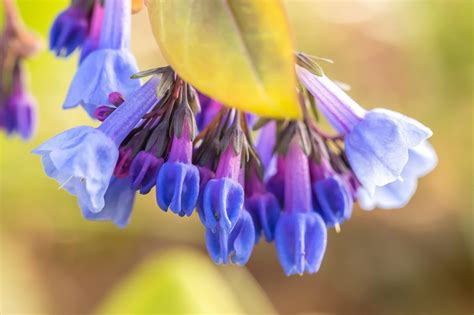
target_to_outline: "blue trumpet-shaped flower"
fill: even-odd
[[[275,232],[275,244],[280,263],[287,275],[299,274],[303,274],[304,272],[313,273],[318,271],[325,251],[327,239],[327,230],[324,222],[320,215],[315,212],[311,211],[311,188],[309,172],[308,160],[296,135],[290,144],[285,163],[284,164],[293,166],[285,168],[285,185],[284,210],[278,221]]]
[[[126,96],[139,87],[140,81],[131,79],[130,76],[139,71],[134,56],[129,52],[130,32],[130,27],[131,1],[125,0],[117,0],[115,1],[106,1],[105,6],[105,12],[99,45],[99,49],[89,54],[80,65],[71,83],[63,108],[70,108],[82,105],[90,116],[94,118],[94,112],[97,106],[107,103],[108,95],[114,91],[119,91]]]
[[[215,263],[220,264],[227,264],[229,256],[232,263],[239,265],[245,265],[249,259],[255,243],[255,232],[252,219],[247,211],[243,210],[238,220],[230,233],[224,230],[219,226],[214,230],[206,229],[206,243],[209,254]]]
[[[155,92],[159,79],[154,77],[134,93],[97,128],[84,126],[73,128],[62,133],[45,142],[32,152],[41,156],[46,174],[56,180],[69,192],[77,196],[81,205],[92,212],[100,212],[105,204],[104,197],[110,182],[118,157],[118,146],[141,119],[146,112],[157,102]]]
[[[101,131],[92,127],[80,126],[66,131],[54,137],[38,147],[32,153],[41,155],[45,173],[59,182],[64,189],[78,197],[80,204],[94,212],[99,212],[104,206],[104,196],[110,181],[118,156],[117,145],[113,140]]]
[[[208,181],[204,189],[202,204],[202,213],[201,218],[204,218],[204,225],[211,230],[215,230],[218,225],[225,231],[229,232],[235,225],[242,209],[244,201],[244,191],[241,184],[238,182],[240,169],[241,154],[235,152],[233,145],[228,145],[220,158],[215,178]]]
[[[423,142],[432,135],[431,130],[417,121],[398,113],[383,109],[375,109],[368,112],[360,106],[333,82],[324,76],[317,76],[302,67],[296,67],[300,79],[317,101],[318,107],[333,127],[337,129],[340,133],[345,134],[345,147],[347,158],[352,169],[357,178],[370,195],[374,194],[376,188],[398,180],[408,160],[408,151]]]
[[[57,56],[67,57],[77,48],[81,46],[85,39],[89,28],[88,12],[87,8],[79,4],[73,4],[58,15],[53,23],[50,32],[50,37],[49,48],[56,53]]]
[[[132,187],[136,190],[140,190],[140,194],[147,194],[155,185],[157,180],[158,172],[161,167],[163,163],[163,159],[157,157],[150,152],[145,151],[141,151],[134,159],[131,165],[129,174],[132,180]]]
[[[360,207],[366,210],[371,210],[376,207],[387,209],[394,209],[404,207],[409,201],[416,191],[418,178],[424,176],[433,170],[437,164],[437,157],[435,152],[431,145],[426,141],[421,144],[409,150],[409,154],[408,161],[401,174],[401,181],[400,179],[381,187],[377,187],[373,196],[370,196],[364,188],[360,188],[358,192],[358,196]]]
[[[174,213],[184,216],[185,215],[190,216],[196,206],[199,193],[199,172],[196,166],[192,165],[192,144],[191,135],[192,133],[190,129],[192,124],[185,118],[181,135],[174,135],[171,150],[168,157],[168,161],[164,163],[159,172],[156,185],[157,189],[156,193],[158,205],[165,211],[169,209]]]
[[[105,204],[101,211],[99,212],[92,211],[85,205],[80,204],[83,216],[88,220],[99,221],[110,221],[120,228],[124,228],[128,224],[135,197],[135,190],[131,188],[131,181],[130,177],[123,179],[119,179],[113,176],[105,194]]]

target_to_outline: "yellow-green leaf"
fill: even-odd
[[[301,116],[301,110],[297,100],[294,67],[294,53],[290,33],[283,6],[279,0],[148,0],[148,10],[153,32],[164,56],[178,74],[204,93],[227,105],[264,116],[280,118],[297,118]]]

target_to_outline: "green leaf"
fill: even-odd
[[[294,52],[290,33],[283,6],[279,0],[148,0],[148,10],[153,32],[164,56],[177,73],[184,79],[206,94],[227,105],[263,116],[279,118],[300,118],[301,112],[296,93],[296,78],[294,70]]]
[[[240,314],[248,312],[248,306],[241,304],[240,299],[210,259],[199,252],[187,249],[171,250],[164,254],[150,258],[135,270],[119,284],[106,298],[95,314],[208,314]],[[258,299],[264,299],[264,295],[260,293],[258,288],[250,288],[251,292],[255,292],[254,302],[258,307],[252,309],[259,310],[272,311],[271,306],[267,306],[267,302]],[[244,285],[249,286],[255,285],[247,280]]]

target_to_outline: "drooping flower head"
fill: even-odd
[[[138,68],[135,59],[130,51],[131,11],[131,1],[127,0],[105,1],[104,16],[101,29],[99,45],[98,49],[89,54],[80,65],[71,83],[63,108],[72,108],[79,105],[83,106],[90,116],[94,118],[94,114],[96,107],[107,102],[109,94],[114,91],[118,91],[126,97],[139,87],[140,82],[129,78],[134,74],[138,72]]]

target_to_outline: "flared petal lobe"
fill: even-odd
[[[414,120],[397,113],[386,110],[376,109],[368,113],[361,122],[356,125],[350,133],[346,136],[345,143],[345,148],[348,160],[353,171],[360,182],[367,190],[370,195],[373,195],[377,186],[383,186],[400,178],[402,171],[408,160],[408,150],[418,145],[432,135],[431,130]]]
[[[128,224],[134,202],[135,194],[135,190],[131,188],[131,181],[130,176],[124,179],[120,179],[113,177],[105,194],[105,204],[103,209],[99,212],[91,211],[86,205],[80,205],[84,217],[89,220],[98,221],[110,221],[120,228],[124,228]]]
[[[395,209],[404,207],[410,200],[416,191],[418,178],[424,176],[433,170],[437,164],[437,156],[432,146],[426,141],[408,151],[408,161],[403,170],[401,176],[402,180],[397,180],[384,186],[376,188],[373,196],[370,196],[364,188],[358,190],[358,196],[360,207],[366,210],[371,210],[376,207],[384,209]]]

